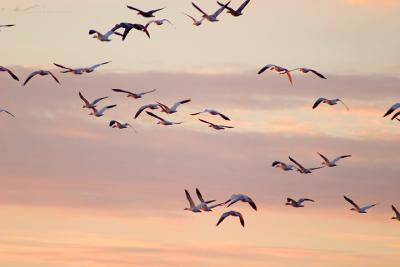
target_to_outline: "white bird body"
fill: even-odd
[[[234,204],[239,201],[243,202],[247,202],[254,210],[257,210],[256,204],[254,202],[249,196],[242,194],[233,194],[225,203],[224,201],[224,205],[228,204],[227,208],[228,207]]]
[[[228,211],[230,212],[226,212],[222,214],[219,220],[216,225],[217,226],[222,222],[228,217],[230,216],[237,217],[238,217],[242,226],[244,227],[245,225],[244,219],[241,213],[236,211]]]
[[[206,19],[211,22],[219,22],[218,17],[222,12],[230,3],[230,1],[224,5],[217,10],[217,11],[210,15],[206,13],[199,7],[194,3],[192,1],[192,4],[199,12],[203,14],[202,18]]]
[[[117,24],[110,30],[104,34],[103,34],[96,30],[92,29],[89,30],[89,35],[93,35],[93,38],[95,38],[102,42],[110,42],[111,40],[110,38],[120,26]]]
[[[328,167],[335,167],[338,165],[336,164],[339,160],[349,157],[351,157],[351,155],[345,155],[339,156],[333,160],[331,161],[323,155],[318,152],[316,153],[321,156],[324,161],[323,163],[322,161],[322,164]]]
[[[353,205],[353,206],[354,207],[349,210],[355,211],[359,213],[367,213],[367,210],[377,205],[377,202],[376,204],[368,205],[364,207],[359,207],[354,201],[349,198],[345,196],[344,195],[344,199],[349,202],[349,203]]]
[[[298,208],[304,207],[304,204],[303,203],[307,201],[312,202],[314,202],[314,200],[307,198],[302,198],[297,201],[291,198],[287,198],[287,203],[284,205],[288,205],[293,207]]]
[[[104,107],[99,110],[95,108],[91,108],[93,112],[88,115],[92,115],[96,117],[100,117],[104,116],[105,111],[107,111],[107,110],[115,107],[118,105],[109,105]]]

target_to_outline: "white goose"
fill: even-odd
[[[194,116],[204,113],[208,113],[215,116],[219,116],[223,118],[225,120],[226,120],[230,121],[229,117],[228,117],[221,113],[213,109],[206,109],[200,112],[189,114],[193,116]]]
[[[349,157],[351,157],[351,155],[345,155],[339,156],[333,160],[331,161],[323,155],[318,152],[316,153],[325,161],[321,163],[328,167],[335,167],[338,165],[336,164],[339,160]]]
[[[324,166],[317,167],[313,168],[306,168],[304,167],[299,163],[289,156],[290,161],[291,161],[295,164],[296,164],[298,168],[296,169],[302,174],[308,174],[312,173],[312,171],[323,168]]]
[[[233,194],[225,203],[224,201],[224,205],[228,204],[227,208],[228,207],[234,204],[239,201],[246,202],[255,210],[257,210],[257,207],[253,200],[248,196],[243,194]]]
[[[223,125],[219,125],[206,121],[202,119],[200,119],[198,120],[209,125],[209,127],[210,127],[216,130],[220,130],[231,129],[235,127]]]
[[[145,105],[140,107],[136,113],[134,117],[136,119],[143,111],[147,109],[154,110],[159,109],[159,104],[147,104]]]
[[[226,212],[222,214],[219,220],[216,225],[217,226],[222,222],[226,219],[225,218],[229,217],[230,216],[238,217],[242,226],[244,227],[245,225],[244,219],[241,213],[236,211],[228,211],[230,212]]]
[[[272,163],[272,167],[279,168],[283,170],[284,171],[291,171],[295,169],[297,169],[294,165],[290,164],[287,164],[283,162],[279,161],[275,161]]]
[[[151,112],[147,111],[146,112],[147,114],[159,120],[157,123],[158,124],[165,125],[163,126],[168,126],[180,124],[184,123],[182,122],[171,122],[164,119],[158,116]]]
[[[303,203],[307,201],[312,202],[314,202],[314,200],[307,198],[302,198],[297,201],[293,199],[288,197],[287,199],[287,203],[284,205],[288,205],[296,208],[304,207],[304,204]]]
[[[110,106],[106,106],[99,110],[95,109],[97,108],[92,107],[91,110],[92,108],[92,113],[88,114],[91,115],[92,115],[96,117],[100,117],[104,116],[104,113],[109,109],[116,107],[118,105],[108,105]]]
[[[156,101],[162,110],[162,112],[164,112],[168,114],[172,114],[177,112],[177,108],[181,105],[187,103],[191,101],[191,99],[186,99],[188,100],[183,100],[176,103],[171,107],[169,107],[161,103]]]
[[[103,34],[96,30],[92,29],[89,30],[89,35],[93,35],[93,38],[95,38],[102,42],[109,42],[111,41],[110,36],[117,33],[115,31],[119,28],[121,27],[117,24],[110,30],[104,34]]]
[[[322,98],[322,97],[318,99],[317,100],[314,104],[312,108],[314,109],[318,107],[321,103],[324,103],[332,106],[338,104],[338,102],[342,103],[347,110],[349,110],[348,106],[340,99],[330,99]]]
[[[258,73],[259,75],[263,73],[268,70],[278,72],[280,74],[286,74],[291,84],[293,85],[293,80],[291,74],[288,69],[281,67],[277,65],[271,64],[269,64],[260,69]]]
[[[28,77],[23,84],[24,87],[33,77],[37,75],[44,76],[49,75],[59,84],[60,84],[59,80],[49,71],[45,70],[41,70],[33,72],[32,72]]]
[[[5,67],[1,66],[0,67],[0,72],[7,72],[14,80],[19,81],[19,78],[9,69]]]
[[[4,109],[1,109],[0,107],[0,113],[4,112],[5,113],[13,117],[15,117],[15,115],[14,115],[8,111]]]
[[[394,217],[391,218],[399,221],[400,221],[400,214],[398,210],[396,209],[394,205],[392,205],[392,209],[394,212],[396,216]]]
[[[195,19],[193,16],[192,16],[188,14],[183,12],[183,14],[192,19],[193,23],[191,23],[195,26],[200,26],[203,22],[205,19],[203,16],[200,20]]]
[[[184,210],[188,210],[189,211],[198,213],[201,212],[201,211],[204,206],[204,204],[211,204],[209,203],[215,202],[215,200],[209,201],[204,201],[204,203],[203,202],[198,205],[195,205],[193,200],[190,195],[188,191],[185,188],[185,194],[190,206],[189,208],[185,208]]]
[[[154,16],[154,12],[155,13],[164,9],[165,8],[154,9],[156,10],[144,11],[139,9],[132,6],[127,5],[127,8],[138,12],[137,14],[142,16],[146,18],[156,17]]]
[[[194,3],[192,1],[192,4],[199,12],[203,14],[203,18],[206,19],[211,22],[219,22],[218,17],[222,12],[230,3],[230,1],[221,7],[214,13],[210,15],[209,15],[206,13],[199,7]]]
[[[127,98],[128,97],[136,99],[142,98],[145,94],[148,94],[156,91],[156,89],[155,89],[148,91],[137,93],[135,93],[121,89],[111,89],[116,92],[123,93],[127,94]]]
[[[107,97],[103,97],[93,100],[95,101],[90,102],[80,93],[82,92],[79,92],[79,96],[84,103],[86,103],[81,107],[84,108],[90,108],[88,109],[95,108],[96,106],[96,104],[102,100],[109,98]]]
[[[107,61],[109,62],[105,62],[98,64],[93,65],[89,67],[83,68],[72,68],[66,67],[62,65],[56,63],[52,63],[56,66],[63,69],[65,70],[60,72],[63,73],[70,73],[78,75],[81,75],[85,73],[90,73],[94,71],[97,68],[103,65],[110,63],[112,61]]]
[[[109,127],[114,128],[121,129],[125,129],[129,127],[135,131],[136,132],[135,128],[134,128],[128,123],[120,123],[120,122],[115,120],[111,120],[109,124]]]
[[[375,204],[370,205],[363,207],[360,208],[354,201],[349,198],[345,196],[344,195],[344,199],[350,203],[352,206],[353,204],[353,208],[349,209],[355,211],[359,213],[367,213],[367,210],[377,205],[377,203]]]

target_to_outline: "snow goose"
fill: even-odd
[[[110,106],[106,106],[99,110],[97,110],[97,109],[93,107],[91,108],[93,112],[88,115],[92,115],[96,117],[102,117],[107,110],[113,108],[117,106],[118,105],[108,105]]]
[[[233,194],[225,203],[224,201],[224,205],[228,204],[227,208],[228,207],[234,204],[239,201],[246,202],[255,210],[257,210],[256,204],[254,202],[249,196],[242,194]]]
[[[202,119],[200,119],[198,120],[202,122],[210,125],[208,126],[216,130],[222,130],[234,128],[235,127],[223,125],[219,125],[206,121]]]
[[[142,16],[146,18],[150,18],[155,17],[154,14],[155,13],[164,9],[166,8],[164,7],[165,8],[154,9],[156,10],[144,11],[139,9],[132,6],[127,5],[127,8],[138,12],[137,14]]]
[[[293,199],[288,197],[287,199],[287,203],[284,205],[289,205],[296,208],[304,207],[304,204],[303,203],[307,201],[312,202],[314,202],[314,200],[307,198],[302,198],[297,201]]]
[[[229,217],[230,216],[239,217],[240,222],[243,227],[245,226],[244,218],[243,218],[242,214],[236,211],[228,211],[230,212],[226,212],[222,214],[219,220],[216,225],[217,226],[222,222],[226,219],[225,218]]]
[[[145,94],[148,94],[156,91],[156,89],[155,89],[148,91],[137,93],[135,93],[121,89],[111,89],[116,92],[123,93],[127,94],[127,97],[130,97],[136,99],[142,98]]]
[[[312,173],[312,171],[323,168],[324,166],[312,168],[305,168],[299,163],[295,160],[289,156],[290,161],[291,161],[295,164],[296,164],[298,168],[297,169],[300,173],[304,174],[308,174]]]
[[[233,16],[236,17],[243,15],[243,13],[242,12],[245,7],[249,4],[250,0],[245,0],[247,1],[243,2],[241,6],[236,10],[233,9],[227,6],[225,7],[228,11],[226,12],[229,13]],[[216,2],[221,6],[224,6],[224,4],[220,2]]]
[[[110,36],[117,33],[115,31],[119,28],[121,27],[117,24],[110,30],[104,34],[103,34],[96,30],[92,29],[89,30],[89,35],[93,35],[93,38],[95,38],[102,42],[109,42],[111,41]]]
[[[164,119],[158,116],[151,112],[147,111],[146,112],[147,114],[159,120],[157,123],[158,124],[164,125],[165,126],[169,126],[178,124],[182,124],[184,122],[171,122]]]
[[[90,102],[83,96],[81,92],[79,92],[79,96],[84,103],[86,103],[81,107],[83,108],[87,108],[91,109],[96,107],[96,104],[102,100],[103,100],[109,97],[103,97],[93,100],[95,101]]]
[[[321,163],[328,167],[335,167],[338,165],[336,164],[339,160],[349,157],[351,157],[351,155],[345,155],[339,156],[332,161],[331,161],[323,155],[318,152],[316,153],[325,161]]]
[[[121,129],[125,129],[129,127],[135,131],[136,132],[135,128],[134,128],[128,123],[122,123],[118,121],[114,120],[111,120],[109,124],[109,127],[114,128]]]
[[[0,72],[7,72],[14,80],[19,81],[19,78],[9,69],[5,67],[1,66],[0,67]]]
[[[204,113],[208,113],[215,116],[219,116],[223,118],[225,120],[231,121],[230,120],[228,117],[221,113],[213,109],[206,109],[200,112],[189,114],[193,116],[194,116]]]
[[[105,62],[93,65],[89,67],[83,68],[74,68],[66,67],[62,65],[56,63],[52,63],[56,66],[60,68],[65,69],[60,73],[70,73],[78,75],[81,75],[85,73],[90,73],[94,71],[97,68],[103,65],[110,63],[112,61],[107,61],[109,62]]]
[[[191,99],[185,99],[187,100],[183,100],[176,103],[171,107],[169,107],[161,103],[156,101],[159,105],[162,110],[162,112],[164,112],[168,114],[172,114],[177,112],[177,108],[181,105],[187,103],[191,101]]]
[[[271,71],[275,71],[281,74],[286,74],[291,84],[293,85],[293,82],[291,74],[288,70],[288,69],[272,64],[268,64],[259,70],[258,73],[259,75],[265,72],[266,71],[270,70]]]
[[[203,18],[206,19],[211,22],[219,22],[218,17],[222,12],[230,3],[230,1],[228,2],[217,10],[216,12],[210,15],[209,15],[206,13],[199,7],[194,3],[192,1],[192,4],[199,12],[203,14]]]
[[[33,77],[37,75],[44,76],[48,75],[52,76],[53,79],[59,84],[60,84],[59,80],[49,71],[45,70],[38,70],[40,71],[36,71],[31,73],[23,84],[24,87]]]
[[[186,210],[194,212],[201,212],[203,206],[202,204],[209,204],[215,201],[215,200],[210,201],[206,201],[203,203],[203,202],[198,205],[195,205],[193,200],[190,195],[188,191],[185,188],[185,194],[190,206],[190,208],[186,208],[183,210]]]
[[[318,107],[321,103],[324,103],[330,105],[334,105],[338,104],[338,102],[342,103],[347,110],[349,110],[349,109],[345,103],[340,99],[330,99],[322,98],[322,97],[318,99],[314,104],[312,108],[314,109]]]
[[[192,19],[193,23],[191,23],[195,26],[200,26],[204,20],[205,18],[203,17],[199,20],[196,19],[192,16],[188,14],[183,12],[183,14]]]
[[[344,199],[350,203],[352,206],[353,204],[353,208],[349,209],[355,211],[359,213],[367,213],[367,210],[377,205],[377,203],[375,204],[370,205],[363,207],[360,208],[354,201],[349,198],[345,196],[344,195]]]

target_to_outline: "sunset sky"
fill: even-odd
[[[238,266],[303,267],[397,267],[400,260],[400,222],[392,220],[392,204],[400,209],[399,152],[400,147],[399,122],[381,118],[386,109],[400,100],[400,0],[327,0],[251,1],[241,17],[236,18],[224,13],[217,24],[205,22],[201,27],[194,27],[183,12],[199,17],[191,2],[182,0],[118,1],[15,0],[2,2],[0,6],[0,24],[17,24],[0,31],[1,65],[11,68],[23,81],[33,70],[46,69],[53,71],[60,80],[62,87],[48,77],[35,77],[25,88],[0,71],[0,106],[15,114],[16,119],[0,112],[1,142],[0,179],[0,267],[117,267],[140,266],[234,267]],[[194,198],[197,186],[207,199],[227,200],[233,192],[250,195],[260,209],[256,212],[243,202],[231,207],[245,215],[246,227],[242,228],[236,218],[229,218],[218,227],[214,227],[222,213],[229,210],[223,207],[210,213],[195,214],[183,210],[188,205],[183,190],[188,189]],[[151,39],[135,31],[122,43],[116,35],[110,43],[102,43],[87,35],[90,28],[105,32],[118,22],[148,22],[124,6],[128,4],[147,10],[166,6],[157,18],[169,18],[175,25],[151,26]],[[181,106],[178,113],[166,117],[173,121],[184,121],[182,125],[163,127],[145,113],[136,120],[132,117],[141,105],[158,101],[168,104],[191,97],[192,102]],[[290,155],[311,168],[322,163],[317,151],[333,159],[339,155],[352,154],[335,168],[326,168],[307,175],[271,168],[273,160],[287,161]],[[216,132],[188,114],[212,107],[231,117],[234,129]],[[275,73],[255,74],[268,62],[292,68],[311,67],[322,72],[328,79],[294,73],[294,87],[284,77]],[[80,90],[89,99],[111,96],[99,105],[118,104],[102,118],[90,117],[78,96]],[[52,63],[75,67],[88,66],[109,60],[113,61],[90,74],[79,76],[59,73]],[[137,91],[158,90],[136,101],[113,92],[110,88],[123,88]],[[353,213],[342,195],[348,195],[361,205],[380,203],[366,214]],[[341,98],[350,107],[321,105],[316,111],[310,108],[318,97]],[[284,206],[286,197],[316,199],[302,210]],[[110,129],[107,125],[111,119],[130,122],[138,131]],[[217,9],[215,1],[197,0],[207,12]],[[222,122],[213,115],[199,116],[217,123]],[[231,6],[238,7],[242,0],[232,0]]]

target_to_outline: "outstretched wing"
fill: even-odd
[[[312,108],[315,109],[317,106],[318,108],[318,105],[324,101],[325,99],[326,101],[326,98],[322,98],[322,97],[318,99],[314,104]]]
[[[328,79],[326,77],[315,70],[311,69],[310,70],[310,71],[319,77],[323,79]]]
[[[219,117],[220,116],[225,120],[226,120],[230,121],[229,117],[228,117],[221,113],[218,113]]]
[[[15,115],[14,115],[8,111],[4,109],[0,109],[0,112],[4,112],[8,114],[13,117],[15,117]]]
[[[352,200],[349,198],[345,196],[344,195],[344,199],[350,203],[352,205],[358,210],[360,210],[359,206]]]
[[[189,203],[191,208],[195,207],[195,205],[188,191],[185,189],[185,191],[186,197]]]
[[[400,213],[399,212],[394,206],[393,204],[392,206],[392,210],[395,212],[396,216],[396,217],[400,217]]]
[[[109,98],[107,97],[103,97],[99,98],[93,101],[92,104],[95,105],[102,100]]]
[[[205,202],[203,198],[201,193],[197,187],[196,189],[196,193],[198,197],[198,198],[201,202]]]
[[[329,159],[325,157],[325,156],[318,152],[317,153],[318,155],[323,158],[323,159],[327,164],[330,163]]]
[[[146,112],[147,114],[155,118],[156,118],[161,121],[166,121],[164,119],[158,116],[151,112],[147,111]]]
[[[48,72],[58,84],[61,84],[54,74],[52,72],[48,71]]]
[[[123,93],[130,94],[135,94],[133,93],[132,92],[121,89],[112,89],[112,91]]]
[[[19,81],[19,79],[11,70],[7,69],[7,71],[11,77],[15,80]]]
[[[54,65],[60,68],[68,70],[74,70],[72,68],[66,67],[56,63],[53,63]]]
[[[389,115],[395,111],[396,109],[400,108],[400,103],[395,103],[397,104],[392,105],[384,115],[383,117],[385,117]]]
[[[105,107],[104,106],[101,110],[100,108],[99,114],[100,112],[101,114],[105,112],[107,110],[115,107],[118,105],[110,105]]]
[[[133,10],[134,10],[138,12],[142,12],[143,14],[143,11],[132,6],[127,5],[127,8]]]
[[[295,160],[289,156],[290,161],[291,161],[297,165],[301,170],[305,171],[305,168],[299,163]]]
[[[198,120],[202,122],[210,125],[215,125],[213,123],[206,121],[202,119],[200,119]]]
[[[207,12],[206,14],[202,9],[200,9],[193,1],[192,4],[197,10],[203,14],[203,15],[208,16]]]
[[[222,214],[219,220],[216,225],[217,226],[221,223],[223,222],[226,217],[230,216],[230,212],[226,212]]]
[[[225,7],[225,8],[232,12],[234,12],[236,11],[232,8],[228,6]],[[218,1],[217,0],[218,5],[219,5],[222,7],[226,5],[222,3]]]
[[[351,157],[351,155],[344,155],[340,156],[334,159],[332,162],[335,163],[344,158]]]
[[[158,8],[160,9],[151,10],[147,13],[152,13],[152,14],[162,10],[165,8]]]
[[[258,74],[261,74],[267,70],[268,70],[275,65],[272,64],[269,64],[265,66],[258,71]]]
[[[96,64],[90,67],[89,69],[93,69],[94,71],[95,68],[99,68],[98,67],[109,63],[113,61],[106,61],[108,62],[104,62],[102,63]]]
[[[242,10],[249,4],[250,0],[246,0],[238,9],[237,11],[241,13]]]
[[[217,10],[213,15],[213,16],[218,17],[223,11],[230,3],[230,1],[224,5]]]
[[[24,87],[35,75],[39,74],[39,71],[34,71],[36,72],[32,72],[28,77],[23,84]]]
[[[90,104],[88,100],[80,93],[82,92],[79,92],[79,97],[83,100],[85,104],[89,106]]]
[[[177,109],[179,105],[187,103],[191,101],[191,99],[185,99],[187,100],[180,101],[174,104],[171,108],[171,110],[175,110]]]

